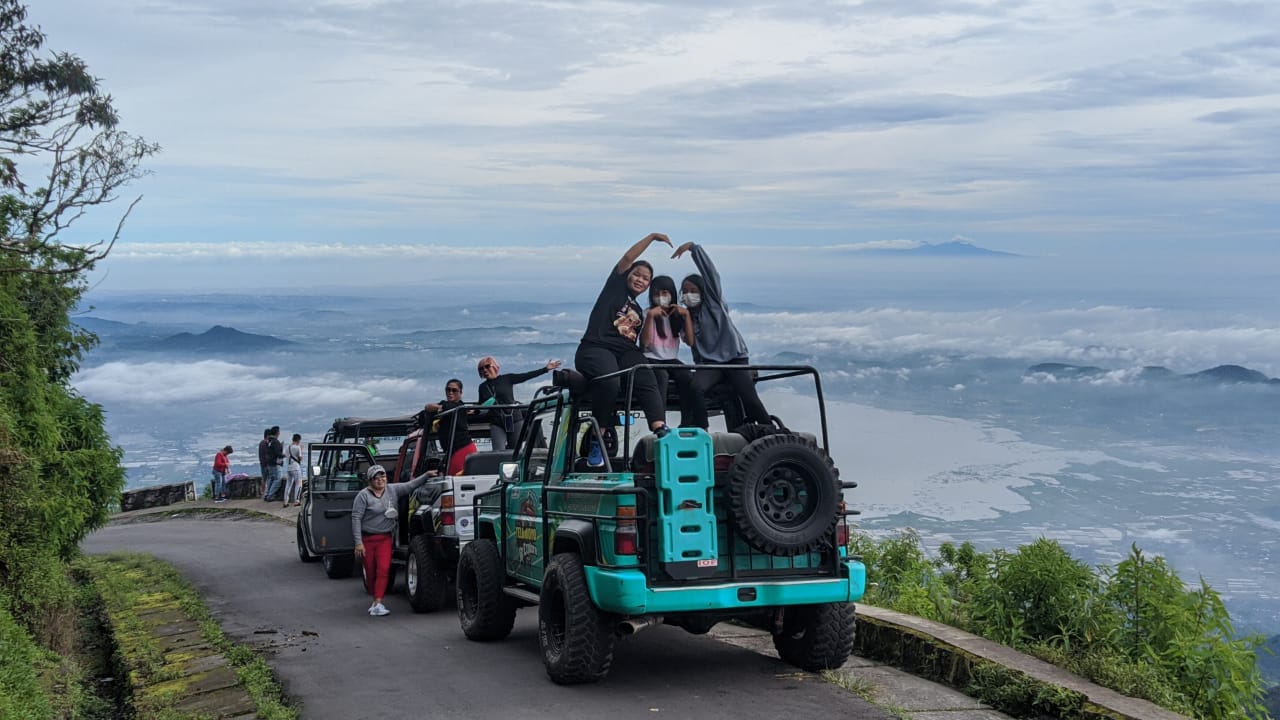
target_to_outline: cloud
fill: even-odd
[[[131,408],[165,405],[215,405],[230,402],[239,406],[258,405],[268,407],[284,403],[299,409],[368,407],[388,405],[403,397],[421,398],[427,396],[427,390],[417,381],[399,378],[376,378],[354,379],[337,372],[325,372],[295,377],[280,369],[268,366],[252,366],[218,360],[204,360],[192,363],[172,362],[111,362],[82,370],[73,380],[73,385],[91,401]]]
[[[1030,252],[1037,245],[1069,242],[1060,236],[1173,238],[1188,244],[1225,235],[1268,237],[1280,145],[1266,120],[1275,110],[1278,9],[1273,3],[1210,4],[1001,2],[640,3],[394,2],[347,0],[320,3],[178,0],[125,2],[108,7],[82,0],[49,0],[31,11],[56,47],[81,53],[120,104],[126,127],[164,145],[151,177],[129,189],[147,196],[125,229],[129,240],[341,244],[364,237],[414,245],[453,240],[540,245],[580,242],[661,219],[731,239],[758,232],[801,246],[838,231],[851,243],[912,236],[943,238],[984,225]],[[107,213],[83,220],[84,233],[109,234],[116,218]]]

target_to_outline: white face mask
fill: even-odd
[[[658,295],[657,302],[659,307],[668,307],[671,303],[671,295],[664,293]]]
[[[398,516],[398,512],[396,507],[390,507],[385,510],[384,515],[389,519],[395,520]]]
[[[700,293],[694,292],[687,292],[683,294],[683,301],[686,306],[690,308],[697,307],[701,301]]]

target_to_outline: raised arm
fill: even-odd
[[[683,244],[673,253],[672,258],[677,259],[687,252],[691,252],[692,258],[703,280],[703,287],[704,293],[722,303],[724,299],[719,274],[704,248],[691,241]]]
[[[626,273],[634,263],[654,241],[666,243],[669,246],[673,246],[668,236],[662,233],[651,233],[644,238],[636,243],[624,254],[615,267],[615,272],[619,274]]]
[[[695,339],[694,320],[686,307],[679,305],[674,305],[675,311],[682,317],[682,324],[681,339],[690,347],[694,347],[695,343]]]

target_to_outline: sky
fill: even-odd
[[[124,128],[162,146],[148,177],[124,190],[120,202],[81,220],[67,240],[109,237],[126,202],[141,194],[115,251],[93,279],[100,290],[290,288],[407,283],[450,274],[457,265],[489,267],[479,278],[544,272],[568,264],[607,263],[650,230],[715,247],[753,248],[751,265],[766,271],[778,248],[796,254],[962,240],[1009,253],[1140,268],[1155,260],[1189,272],[1223,262],[1245,271],[1280,264],[1280,6],[1272,1],[1206,2],[997,0],[450,2],[407,0],[38,0],[27,18],[47,33],[46,48],[79,54],[117,102]]]

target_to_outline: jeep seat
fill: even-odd
[[[513,455],[512,450],[503,451],[487,451],[474,453],[466,457],[464,461],[463,475],[498,475],[500,463],[512,461]]]
[[[713,445],[714,465],[717,474],[727,471],[734,458],[748,443],[741,434],[726,432],[710,432]],[[642,437],[637,443],[632,460],[632,471],[638,474],[652,474],[656,471],[655,464],[655,444],[658,436],[652,434]]]

